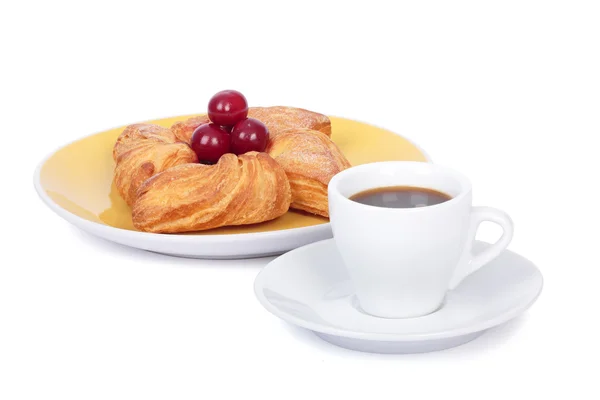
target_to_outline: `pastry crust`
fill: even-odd
[[[178,122],[172,125],[171,129],[175,136],[178,141],[186,143],[191,145],[191,138],[194,131],[198,126],[208,123],[210,123],[210,120],[206,114],[202,114],[183,121]]]
[[[291,202],[291,190],[284,169],[265,153],[250,152],[238,157],[232,154],[224,154],[216,165],[188,164],[171,168],[147,180],[139,189],[132,216],[134,226],[139,230],[158,233],[171,233],[206,230],[223,226],[253,224],[277,218],[287,212]]]
[[[291,129],[300,129],[304,128],[318,131],[329,137],[331,136],[331,121],[326,115],[299,108],[279,106],[271,107],[250,107],[248,116],[259,120],[269,127],[270,138],[275,137],[282,132]]]
[[[290,129],[279,134],[270,140],[266,150],[284,169],[290,182],[292,193],[292,202],[291,207],[329,218],[327,192],[327,186],[332,177],[339,172],[352,166],[332,140],[321,132],[308,129]]]
[[[149,178],[171,167],[178,165],[197,162],[197,157],[193,150],[185,143],[177,143],[174,134],[167,128],[151,124],[135,124],[127,126],[117,140],[113,148],[113,157],[116,163],[114,174],[114,182],[120,194],[130,207],[134,204],[139,186]]]
[[[269,130],[270,137],[273,138],[283,131],[290,129],[306,128],[322,132],[329,137],[331,134],[331,123],[328,117],[325,115],[299,108],[279,106],[271,107],[249,107],[248,117],[254,118],[259,120],[265,124]],[[195,129],[202,124],[211,122],[206,114],[202,114],[174,124],[171,128],[178,140],[190,144],[192,135]]]

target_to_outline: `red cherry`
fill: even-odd
[[[238,155],[251,151],[263,152],[267,145],[269,137],[269,131],[265,124],[258,120],[253,118],[248,118],[234,125],[231,135],[231,148],[232,152]]]
[[[248,113],[248,106],[247,101],[243,94],[234,90],[224,90],[214,95],[210,100],[208,106],[208,116],[211,121],[216,124],[226,126],[231,126],[246,118]]]
[[[228,134],[230,134],[232,130],[233,126],[225,126],[221,125],[220,127],[219,125],[219,129],[220,129]]]
[[[223,154],[230,152],[230,135],[220,127],[217,125],[211,123],[201,125],[194,130],[191,141],[191,147],[197,155],[200,163],[211,164],[216,163]]]

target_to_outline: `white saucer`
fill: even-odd
[[[381,353],[416,353],[440,350],[460,345],[473,340],[488,329],[506,322],[517,316],[533,304],[542,290],[543,280],[541,273],[530,261],[510,251],[506,251],[493,261],[468,277],[454,290],[449,292],[443,305],[438,311],[423,317],[404,319],[388,319],[371,316],[362,311],[353,293],[353,288],[333,240],[329,239],[293,250],[279,257],[267,265],[259,274],[255,282],[255,292],[260,302],[267,310],[288,322],[313,331],[321,338],[336,345],[354,350]],[[489,244],[477,241],[474,248],[475,252],[485,249]]]

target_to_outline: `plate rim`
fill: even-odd
[[[355,339],[374,341],[410,342],[444,339],[462,336],[483,331],[502,324],[518,316],[532,306],[537,300],[543,290],[544,280],[540,270],[533,262],[516,252],[507,249],[503,251],[511,253],[527,261],[534,269],[539,277],[539,286],[535,295],[526,303],[522,304],[481,323],[465,327],[430,333],[417,333],[407,334],[393,333],[361,332],[321,325],[292,315],[281,311],[266,299],[262,291],[264,281],[268,271],[287,257],[292,257],[294,252],[309,251],[311,247],[324,246],[330,243],[334,246],[334,239],[330,238],[312,243],[292,250],[273,260],[263,267],[255,279],[254,286],[254,293],[261,305],[271,313],[284,321],[309,330],[330,335]]]
[[[125,229],[88,220],[70,212],[59,205],[50,198],[41,184],[41,170],[47,161],[64,148],[78,142],[97,135],[135,123],[149,123],[153,121],[175,118],[189,118],[199,114],[185,114],[183,115],[162,117],[123,125],[98,131],[70,141],[58,147],[43,158],[36,167],[33,175],[34,187],[38,195],[49,208],[62,218],[76,226],[88,226],[93,230],[99,230],[109,234],[116,231],[125,238],[156,241],[171,243],[198,243],[198,241],[208,244],[233,240],[242,242],[260,240],[267,240],[274,237],[281,239],[289,236],[323,234],[331,230],[330,222],[309,226],[260,232],[209,235],[170,234],[146,232]],[[387,131],[404,139],[416,148],[425,158],[427,162],[431,163],[432,159],[424,149],[412,140],[389,129],[370,123],[354,119],[332,115],[327,117],[342,119],[372,126]]]

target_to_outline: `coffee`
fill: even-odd
[[[451,199],[452,197],[442,192],[427,188],[404,186],[396,186],[392,187],[381,187],[360,192],[351,196],[350,199],[359,203],[378,207],[391,208],[413,208],[430,206],[442,203]]]

